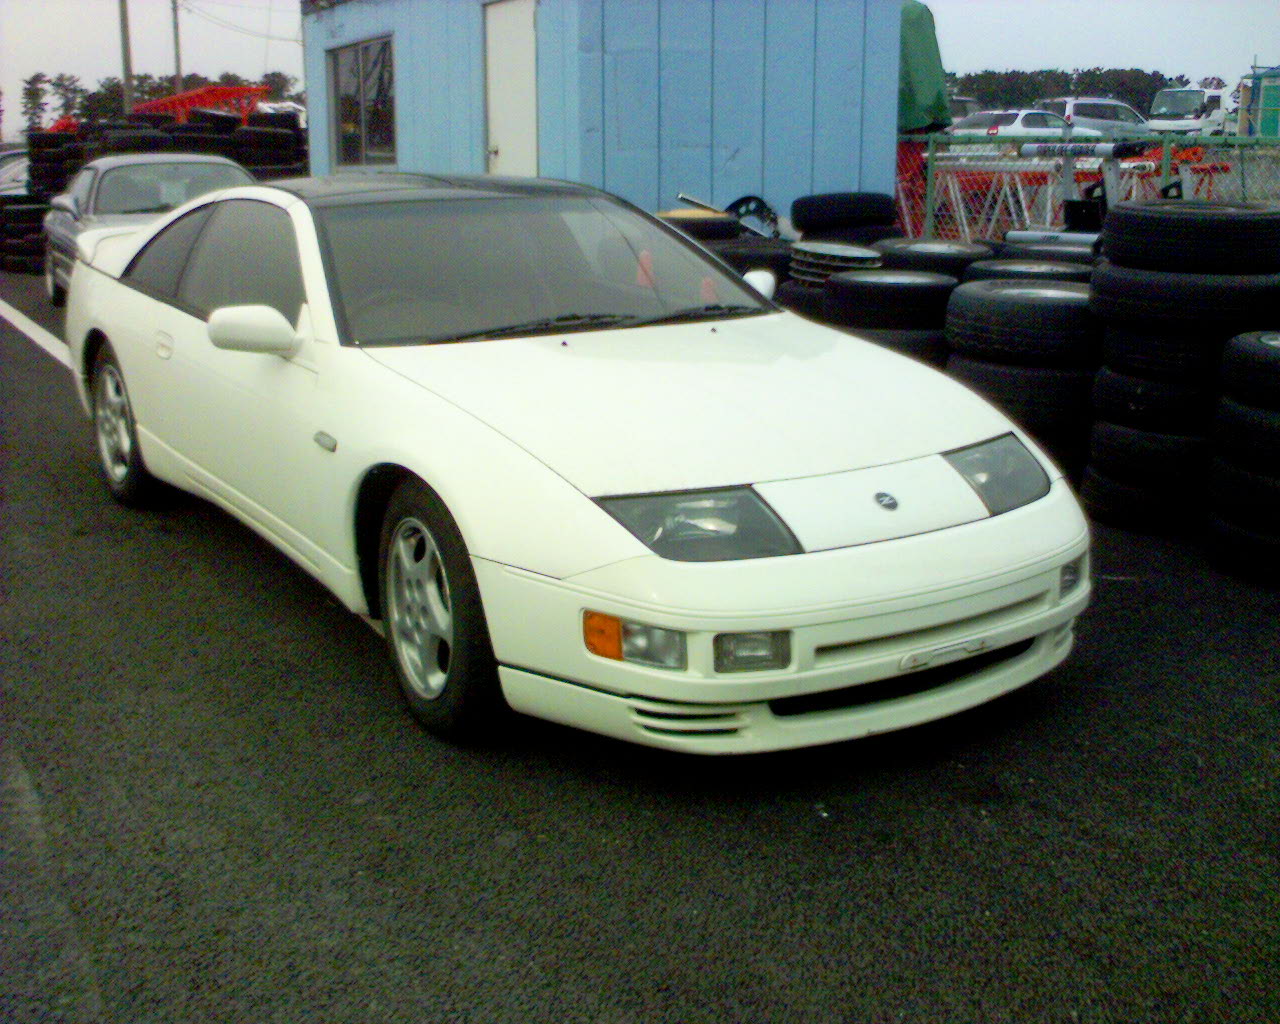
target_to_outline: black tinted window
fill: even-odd
[[[183,216],[155,237],[134,259],[123,275],[123,280],[159,298],[172,299],[177,292],[178,282],[192,246],[212,209],[206,205]]]
[[[293,324],[305,297],[293,224],[285,211],[270,204],[249,200],[229,200],[214,204],[214,212],[189,261],[178,292],[179,301],[203,317],[221,307],[237,305],[268,305],[278,310]]]

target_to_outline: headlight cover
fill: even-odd
[[[749,486],[694,492],[684,492],[601,498],[598,503],[644,544],[661,557],[679,561],[726,561],[798,554],[803,550],[789,528]]]
[[[1049,478],[1040,463],[1011,432],[975,445],[945,453],[944,457],[972,486],[993,516],[1021,507],[1046,495],[1050,487]]]

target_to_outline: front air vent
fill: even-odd
[[[743,725],[738,709],[730,705],[706,705],[634,699],[629,702],[634,722],[640,729],[656,735],[689,737],[726,736],[736,734]]]

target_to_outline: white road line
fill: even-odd
[[[62,341],[3,300],[0,300],[0,317],[6,320],[15,328],[70,370],[72,366],[67,345]]]

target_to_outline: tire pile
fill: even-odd
[[[48,203],[29,196],[0,196],[0,269],[18,273],[39,273],[43,270],[44,240],[42,229],[43,218],[48,209]]]
[[[948,374],[989,399],[1032,435],[1071,477],[1078,476],[1083,466],[1091,421],[1090,396],[1101,352],[1101,327],[1090,310],[1088,284],[1052,279],[989,278],[970,280],[956,288],[947,307],[946,338],[952,352],[945,366]]]
[[[214,111],[195,110],[186,124],[178,124],[171,115],[137,114],[127,120],[88,125],[75,132],[28,132],[28,195],[16,197],[0,197],[0,268],[13,272],[34,273],[42,272],[44,247],[42,223],[50,198],[65,191],[72,177],[86,162],[103,156],[139,153],[195,153],[228,157],[244,165],[259,181],[307,174],[306,134],[294,112],[253,112],[242,126],[240,116]]]
[[[1104,361],[1093,390],[1095,419],[1081,492],[1087,511],[1099,521],[1150,531],[1199,531],[1205,523],[1220,546],[1235,552],[1277,550],[1275,518],[1262,522],[1256,514],[1280,483],[1280,362],[1255,332],[1280,324],[1280,207],[1173,200],[1144,204],[1118,204],[1109,211],[1101,236],[1103,258],[1093,276],[1091,306],[1105,326]]]

